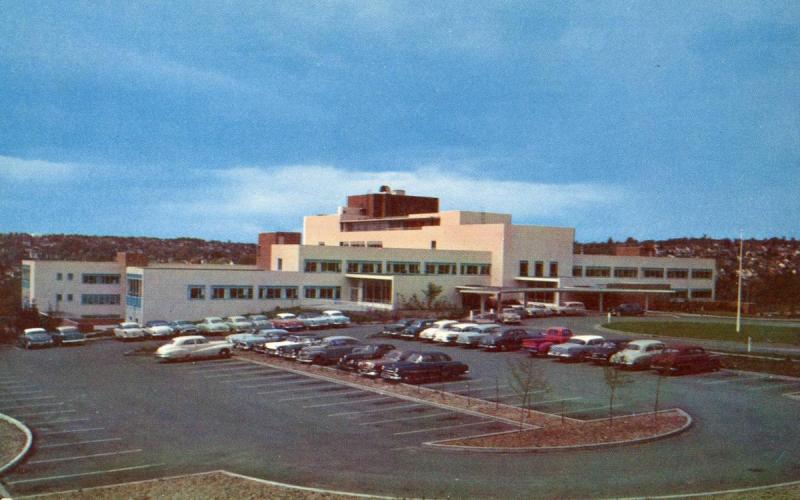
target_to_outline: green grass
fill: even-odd
[[[603,327],[624,332],[693,339],[718,340],[746,342],[748,337],[752,337],[752,342],[763,342],[793,344],[800,344],[800,328],[783,326],[746,324],[741,326],[741,332],[737,334],[733,323],[686,322],[678,321],[620,321],[604,324]]]

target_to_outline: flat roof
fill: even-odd
[[[562,292],[587,293],[593,294],[608,293],[630,293],[653,294],[673,294],[677,290],[649,289],[588,288],[574,287],[540,288],[501,287],[477,286],[457,286],[458,293],[467,293],[485,295],[493,295],[499,293],[539,293]]]

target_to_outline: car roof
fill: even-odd
[[[656,344],[664,344],[664,342],[658,340],[648,339],[641,339],[639,340],[635,340],[630,342],[629,345],[634,344],[632,345],[645,346]]]
[[[173,340],[178,341],[178,340],[195,339],[205,339],[205,337],[198,335],[193,335],[189,336],[178,336],[173,338]]]
[[[325,341],[336,340],[346,339],[351,340],[359,340],[355,338],[350,336],[329,336],[324,338]]]
[[[603,339],[603,337],[598,335],[580,335],[576,336],[573,336],[572,339],[577,339],[586,341],[591,340],[599,339]]]

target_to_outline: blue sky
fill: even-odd
[[[578,241],[691,236],[736,237],[800,236],[800,1],[712,2],[202,2],[48,2],[4,0],[0,14],[0,231],[197,237],[254,242],[258,231],[301,229],[303,214],[332,213],[347,195],[375,191],[383,184],[441,198],[442,208],[510,212],[517,223],[575,226]]]

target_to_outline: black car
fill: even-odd
[[[419,334],[424,330],[428,328],[432,325],[435,320],[433,319],[420,319],[416,320],[405,328],[400,334],[401,337],[411,339],[418,339]]]
[[[79,328],[72,326],[59,326],[54,332],[50,332],[55,345],[62,346],[72,346],[85,344],[86,340],[86,336],[77,329]]]
[[[636,303],[624,303],[615,307],[611,310],[611,314],[615,316],[639,316],[643,315],[645,311],[640,304]]]
[[[414,384],[419,383],[453,379],[469,372],[467,364],[454,360],[445,353],[433,351],[434,352],[425,352],[415,353],[402,361],[385,365],[381,373],[383,379],[394,381],[400,381]]]
[[[520,328],[512,328],[506,330],[494,333],[482,338],[479,342],[478,347],[488,351],[498,351],[517,350],[521,348],[523,340],[525,339],[543,335],[542,333],[532,333]]]
[[[399,336],[405,329],[416,321],[415,319],[401,319],[394,323],[388,324],[383,325],[381,329],[378,333],[379,336]]]
[[[172,328],[176,335],[194,335],[199,334],[199,329],[196,324],[186,320],[176,320],[169,323],[169,326]]]
[[[630,339],[606,339],[603,343],[588,347],[584,360],[588,360],[595,364],[607,364],[610,357],[617,352],[625,348],[630,341]]]
[[[290,341],[293,337],[297,338],[297,341],[278,346],[275,351],[274,355],[280,357],[288,359],[296,359],[299,352],[305,347],[313,345],[317,345],[323,342],[323,337],[315,334],[293,334],[285,339],[284,342]]]
[[[351,353],[340,358],[337,367],[344,370],[355,371],[358,367],[359,361],[377,359],[382,357],[389,352],[395,350],[395,346],[390,344],[371,344],[355,348]]]
[[[298,362],[323,365],[337,363],[341,357],[351,352],[356,348],[363,345],[360,340],[352,337],[344,336],[333,336],[324,338],[322,342],[318,344],[304,347],[298,352],[295,358]]]
[[[18,337],[18,342],[20,346],[26,349],[30,349],[40,347],[51,347],[55,345],[52,335],[41,328],[31,328],[33,329],[28,329]]]

